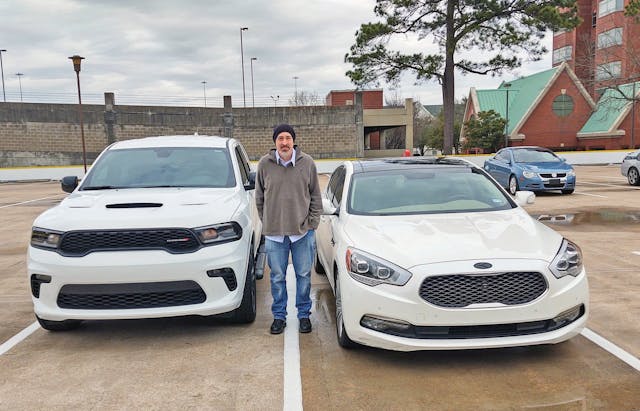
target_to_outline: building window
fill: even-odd
[[[607,63],[597,66],[595,75],[596,79],[600,81],[612,79],[621,77],[621,61],[615,61],[613,62]]]
[[[597,48],[600,49],[616,45],[622,45],[622,40],[623,28],[619,27],[598,34],[597,39]]]
[[[569,95],[565,94],[561,94],[556,97],[553,101],[552,106],[552,111],[560,117],[565,117],[569,116],[572,112],[574,108],[574,104],[573,100]]]
[[[572,46],[566,46],[554,50],[553,53],[553,64],[556,64],[565,61],[571,60],[572,56]]]
[[[592,27],[594,28],[596,27],[597,17],[597,13],[594,11],[592,14]]]
[[[602,17],[611,13],[623,10],[624,4],[624,0],[600,0],[598,8],[598,17]]]

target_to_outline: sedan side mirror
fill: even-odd
[[[519,206],[524,207],[528,205],[534,204],[535,200],[536,197],[534,192],[530,191],[517,191],[515,195],[515,201]]]
[[[72,193],[78,185],[78,177],[76,176],[66,176],[61,179],[61,187],[63,191],[68,193]]]
[[[322,214],[325,215],[336,215],[338,214],[337,209],[328,199],[324,198],[322,198],[322,202],[323,210]]]

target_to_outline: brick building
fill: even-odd
[[[571,67],[590,94],[596,99],[602,95],[608,86],[627,83],[637,79],[640,75],[640,23],[633,17],[624,17],[624,9],[630,0],[577,0],[578,12],[583,21],[579,26],[570,31],[562,31],[554,33],[552,65],[557,66],[565,61]]]

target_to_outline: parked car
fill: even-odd
[[[76,176],[62,178],[62,188],[71,194],[58,205],[46,211],[34,220],[28,253],[28,272],[35,314],[42,327],[48,330],[67,330],[78,326],[82,320],[120,319],[223,314],[238,322],[252,322],[256,316],[255,258],[261,238],[261,227],[254,201],[255,173],[251,172],[246,152],[240,143],[233,139],[204,136],[167,136],[137,139],[114,143],[103,151],[80,184]]]
[[[471,349],[559,343],[579,334],[586,324],[589,304],[588,282],[580,248],[560,234],[529,216],[519,204],[533,203],[536,195],[527,191],[518,191],[514,199],[482,169],[463,159],[423,157],[346,162],[335,170],[323,195],[323,214],[317,233],[316,271],[326,274],[335,295],[337,340],[342,347],[353,347],[359,344],[393,350]]]
[[[640,150],[636,150],[635,152],[629,153],[626,155],[621,164],[621,174],[627,177],[628,183],[633,186],[640,185]]]
[[[532,146],[524,146],[520,147],[509,147],[499,150],[495,155],[484,162],[484,169],[513,195],[519,190],[529,190],[534,192],[559,190],[564,194],[570,194],[574,192],[576,180],[575,172],[572,166],[564,159],[557,156],[550,150],[545,148]]]

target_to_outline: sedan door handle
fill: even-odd
[[[335,241],[333,237],[332,237],[330,241],[331,245],[334,246],[335,246]]]

